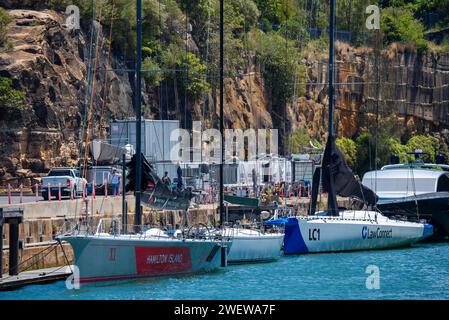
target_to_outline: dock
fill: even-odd
[[[71,269],[66,266],[62,267],[58,267],[33,270],[22,272],[17,275],[12,275],[4,274],[2,278],[0,278],[0,291],[4,291],[17,289],[24,286],[34,284],[42,284],[56,281],[60,280],[64,280],[72,274]]]

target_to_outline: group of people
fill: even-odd
[[[180,166],[178,164],[177,171],[177,184],[176,188],[181,191],[184,187],[182,174],[182,170]],[[171,185],[172,183],[167,171],[166,172],[165,170],[164,175],[161,180],[161,181],[171,189]]]
[[[109,176],[109,183],[110,183],[112,187],[112,191],[114,196],[118,194],[119,194],[121,179],[122,179],[122,175],[116,168],[112,168],[112,172]],[[177,186],[176,186],[178,190],[182,190],[184,186],[183,181],[182,174],[182,170],[180,166],[178,164],[177,171]],[[161,180],[165,184],[171,188],[172,183],[167,171],[165,171],[163,176]]]

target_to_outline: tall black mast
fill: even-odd
[[[223,93],[224,87],[223,83],[224,71],[224,29],[223,24],[224,16],[223,18],[224,6],[224,0],[220,0],[220,82],[219,86],[220,94],[219,98],[220,112],[220,123],[221,145],[221,156],[219,167],[219,177],[220,181],[219,190],[220,219],[220,224],[222,225],[224,221],[224,204],[223,175],[223,165],[225,156],[224,151],[224,130],[223,107]]]
[[[142,35],[142,17],[141,13],[142,9],[142,0],[136,0],[137,34],[137,46],[136,44],[137,57],[135,75],[135,97],[136,119],[136,176],[135,199],[135,217],[134,224],[139,227],[142,223],[141,200],[141,183],[142,167],[141,144],[141,73]]]
[[[334,111],[334,46],[334,37],[335,15],[335,0],[330,0],[330,8],[329,31],[329,50],[328,83],[329,110],[328,142],[327,143],[328,147],[332,146],[334,142],[334,117],[333,119]],[[331,176],[330,186],[328,194],[328,209],[332,211],[332,215],[338,215],[338,210],[337,206],[336,197],[333,184],[332,178]]]

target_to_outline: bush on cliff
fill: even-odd
[[[355,167],[357,158],[357,148],[356,144],[352,139],[346,138],[338,138],[334,141],[342,153],[348,165],[353,168]]]
[[[297,154],[301,152],[303,148],[308,146],[309,145],[309,141],[310,139],[305,129],[299,129],[294,132],[289,138],[288,136],[288,144],[291,151],[291,153]]]
[[[7,11],[0,7],[0,46],[1,46],[5,43],[6,37],[6,26],[12,21],[12,17],[9,15]]]
[[[0,110],[8,113],[12,112],[16,110],[24,110],[25,108],[24,97],[25,99],[25,94],[23,91],[19,90],[13,88],[11,79],[4,77],[0,77]]]
[[[424,37],[424,27],[420,21],[415,19],[412,11],[405,8],[387,8],[382,11],[381,26],[385,36],[384,40],[388,44],[395,42],[409,43],[416,45],[418,51],[422,52],[427,49],[427,43]]]

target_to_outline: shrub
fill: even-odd
[[[149,88],[152,88],[158,86],[161,81],[162,81],[163,75],[160,71],[155,71],[160,69],[160,67],[156,62],[155,63],[151,57],[147,57],[143,60],[142,64],[142,68],[145,70],[156,70],[154,71],[148,71],[143,73],[146,84]]]
[[[437,138],[430,136],[419,135],[415,135],[410,138],[406,145],[410,152],[414,152],[417,149],[421,149],[425,154],[423,160],[426,162],[435,162],[435,156],[438,151],[439,147],[439,143]]]
[[[0,109],[7,111],[5,112],[10,112],[14,110],[24,110],[25,108],[24,97],[25,99],[25,94],[23,91],[19,90],[13,88],[11,79],[3,77],[0,77]]]
[[[399,158],[400,163],[406,163],[412,160],[410,155],[406,153],[411,151],[408,145],[402,145],[398,138],[389,138],[387,142],[387,145],[388,153],[390,156],[394,154],[398,156]]]
[[[411,10],[403,8],[389,8],[382,10],[381,27],[385,35],[385,40],[387,44],[394,42],[410,43],[415,44],[420,52],[427,49],[427,43],[424,37],[424,28],[421,22],[415,19]]]
[[[301,59],[299,50],[295,47],[293,42],[284,38],[278,33],[271,32],[267,34],[263,33],[252,40],[263,70],[263,75],[267,85],[271,90],[272,100],[273,106],[279,110],[292,100],[296,90],[296,95],[303,95],[305,90],[304,86],[295,87],[295,83],[306,83],[306,67],[300,63]]]
[[[2,45],[5,43],[6,37],[6,26],[12,21],[12,17],[9,15],[7,11],[0,7],[0,45]]]
[[[343,155],[348,165],[353,168],[355,167],[357,158],[357,148],[356,144],[352,139],[346,138],[337,138],[335,142],[338,148],[339,148]]]
[[[310,138],[304,129],[299,129],[301,130],[297,130],[289,137],[288,138],[288,144],[292,153],[300,153],[303,148],[308,146]]]

